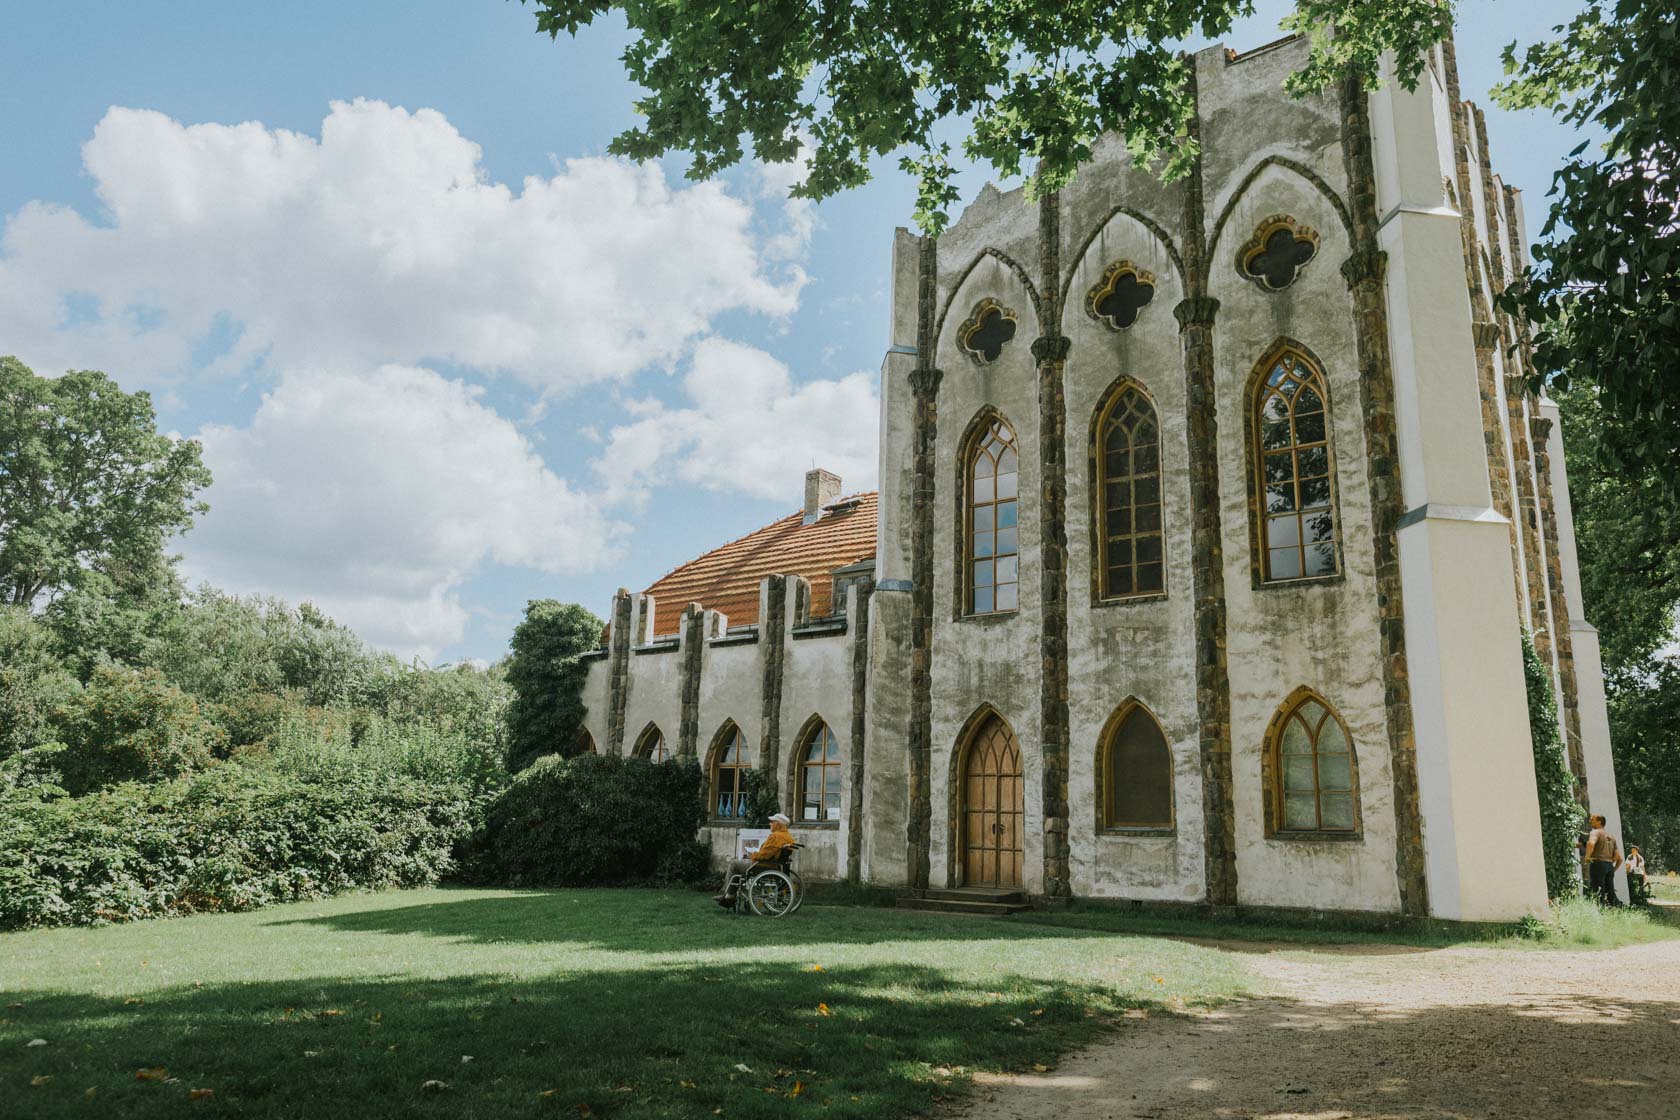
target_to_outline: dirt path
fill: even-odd
[[[1396,1120],[1476,1118],[1658,1120],[1680,1119],[1680,941],[1575,953],[1466,948],[1435,950],[1371,946],[1303,951],[1296,947],[1244,947],[1236,952],[1277,994],[1210,1012],[1125,1021],[1118,1034],[1040,1075],[983,1078],[976,1103],[958,1114],[968,1120]]]

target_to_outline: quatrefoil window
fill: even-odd
[[[1013,339],[1017,331],[1017,318],[1014,312],[1003,307],[990,297],[980,302],[969,319],[964,322],[958,333],[958,343],[977,364],[988,364],[997,360],[1004,346]]]
[[[1086,307],[1088,314],[1116,330],[1125,330],[1136,322],[1143,308],[1152,301],[1155,291],[1155,275],[1126,261],[1118,261],[1107,267],[1101,281],[1087,294]]]
[[[1239,252],[1239,269],[1242,274],[1268,291],[1279,291],[1289,286],[1317,253],[1319,234],[1284,215],[1275,215],[1262,222],[1254,234]]]

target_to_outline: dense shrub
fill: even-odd
[[[62,665],[53,650],[53,633],[22,608],[0,606],[0,760],[54,739],[51,722],[54,711],[72,697],[80,686],[74,676]]]
[[[570,759],[545,757],[515,777],[506,790],[490,804],[471,865],[471,877],[479,881],[517,886],[621,885],[656,881],[689,881],[706,874],[707,855],[696,836],[705,816],[700,767],[689,758],[662,762],[606,755],[585,755]]]
[[[1580,875],[1576,861],[1576,837],[1586,814],[1574,796],[1575,781],[1559,731],[1558,711],[1549,671],[1541,664],[1528,633],[1522,634],[1522,649],[1548,894],[1553,899],[1567,898],[1580,893]]]
[[[58,736],[67,747],[59,759],[65,787],[77,794],[119,781],[174,777],[207,764],[224,741],[218,729],[206,719],[197,701],[168,683],[157,670],[137,671],[106,665],[96,668],[85,689],[61,708],[55,721]]]
[[[482,801],[467,788],[374,771],[340,773],[321,778],[230,763],[187,778],[151,784],[126,783],[79,798],[43,798],[0,791],[0,928],[97,923],[200,911],[241,910],[361,888],[413,887],[432,884],[453,869],[453,849],[473,829]]]
[[[524,618],[512,635],[506,674],[514,696],[507,710],[510,768],[518,771],[545,755],[579,753],[579,733],[586,710],[580,694],[589,668],[581,656],[599,646],[604,623],[581,606],[545,599],[528,602]]]

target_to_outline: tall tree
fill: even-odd
[[[1593,455],[1613,421],[1602,401],[1603,389],[1589,381],[1578,379],[1556,390],[1561,409],[1585,613],[1599,631],[1625,843],[1638,843],[1657,867],[1680,868],[1680,651],[1676,650],[1677,611],[1680,607],[1680,507],[1665,499],[1663,472],[1653,463],[1613,469]]]
[[[1652,470],[1672,501],[1680,494],[1680,381],[1674,358],[1680,351],[1680,6],[1648,0],[1594,0],[1574,21],[1554,28],[1556,38],[1530,47],[1519,56],[1513,43],[1504,57],[1512,80],[1494,89],[1495,99],[1508,108],[1547,107],[1576,127],[1608,134],[1601,147],[1584,140],[1553,178],[1551,210],[1534,251],[1536,267],[1505,293],[1504,304],[1535,322],[1533,380],[1586,381],[1597,386],[1606,413],[1602,439],[1592,451],[1614,469]]]
[[[1035,194],[1066,186],[1104,132],[1120,133],[1140,165],[1159,164],[1168,179],[1187,172],[1197,154],[1185,128],[1194,111],[1188,62],[1177,49],[1190,36],[1220,37],[1254,10],[1253,0],[775,0],[735,4],[685,0],[531,0],[541,33],[572,35],[610,10],[622,12],[636,38],[621,56],[630,77],[649,92],[635,103],[643,123],[614,139],[610,151],[641,161],[679,150],[692,156],[690,177],[706,178],[741,161],[746,137],[756,158],[769,164],[794,161],[808,143],[807,174],[793,194],[819,200],[869,180],[869,160],[896,152],[918,183],[917,222],[929,233],[941,230],[956,196],[948,135],[964,124],[963,154],[1011,178],[1030,167]],[[1414,87],[1427,49],[1450,30],[1455,0],[1300,0],[1284,27],[1311,35],[1310,61],[1287,83],[1293,93],[1304,94],[1350,73],[1374,86],[1382,54],[1394,50],[1401,83]]]
[[[579,734],[587,710],[580,694],[588,671],[581,655],[598,648],[605,623],[581,606],[544,599],[528,602],[524,620],[516,627],[511,642],[512,653],[506,664],[506,678],[515,695],[508,708],[510,769],[520,770],[547,754],[573,755],[579,751]]]
[[[58,379],[41,378],[13,357],[0,357],[0,601],[28,607],[44,596],[72,587],[88,572],[100,573],[119,587],[140,591],[167,577],[171,562],[163,550],[169,537],[190,527],[193,517],[208,508],[194,496],[212,480],[196,441],[172,439],[159,433],[149,393],[124,393],[109,376],[96,371],[73,371]]]

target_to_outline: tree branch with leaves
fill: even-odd
[[[691,157],[690,178],[706,179],[752,156],[768,164],[805,158],[807,172],[792,194],[818,201],[869,181],[871,160],[899,153],[899,167],[917,180],[916,222],[928,234],[941,232],[957,199],[951,134],[966,126],[956,149],[1007,179],[1027,174],[1034,197],[1069,184],[1105,132],[1120,135],[1134,159],[1170,180],[1186,174],[1198,154],[1187,127],[1194,112],[1190,64],[1180,47],[1191,35],[1218,38],[1255,10],[1253,0],[775,0],[731,3],[691,0],[524,0],[534,5],[540,33],[573,35],[607,12],[621,11],[635,37],[622,56],[628,76],[646,91],[635,103],[644,122],[613,139],[611,153],[642,161],[681,151]],[[1283,26],[1312,40],[1308,63],[1286,83],[1292,95],[1307,95],[1351,73],[1374,88],[1383,54],[1393,51],[1401,84],[1414,88],[1428,48],[1451,31],[1452,0],[1302,0]]]

